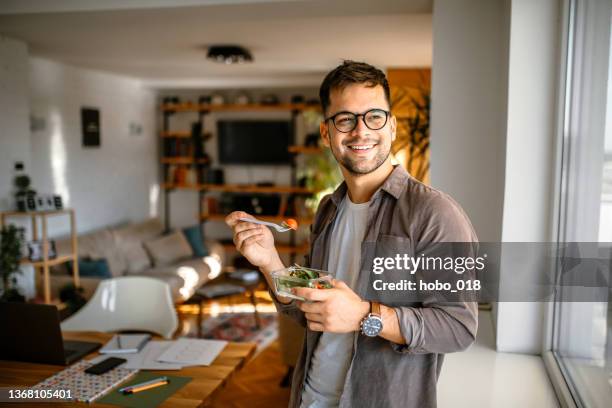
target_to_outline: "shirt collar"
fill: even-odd
[[[377,196],[381,190],[386,192],[396,199],[398,199],[407,183],[407,181],[410,177],[409,173],[400,165],[395,165],[393,170],[376,192],[374,193],[373,198]],[[347,191],[346,181],[343,181],[334,192],[331,198],[333,203],[337,206],[339,206]]]

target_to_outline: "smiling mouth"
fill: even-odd
[[[355,151],[366,151],[370,150],[376,146],[376,144],[361,144],[359,145],[348,145],[347,147],[352,150]]]

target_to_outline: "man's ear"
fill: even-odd
[[[323,145],[327,147],[330,147],[330,143],[328,127],[325,121],[321,121],[320,124],[320,133]]]
[[[395,141],[396,137],[397,125],[397,120],[395,116],[393,115],[391,115],[390,122],[390,129],[391,131],[392,141]]]

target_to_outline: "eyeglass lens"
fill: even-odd
[[[367,127],[372,130],[378,130],[385,126],[387,119],[387,112],[379,109],[373,109],[362,115],[358,115],[348,112],[343,112],[334,117],[334,125],[336,129],[342,132],[349,132],[356,128],[357,124],[358,116],[364,116],[364,121]]]

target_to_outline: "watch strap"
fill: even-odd
[[[380,303],[376,302],[371,302],[371,313],[376,316],[381,317],[381,307]]]

